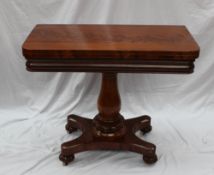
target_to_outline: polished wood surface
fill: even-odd
[[[93,150],[127,150],[139,153],[143,155],[143,160],[147,163],[153,163],[157,161],[156,148],[154,144],[142,140],[135,136],[136,130],[141,130],[144,134],[152,130],[150,116],[143,116],[126,120],[120,113],[121,103],[117,85],[117,73],[123,72],[132,73],[191,73],[194,69],[194,61],[199,55],[199,47],[188,31],[185,26],[154,26],[132,25],[37,25],[31,33],[23,45],[23,54],[27,60],[26,66],[28,71],[49,72],[98,72],[102,73],[102,83],[98,101],[98,113],[93,120],[78,116],[73,114],[68,116],[66,129],[70,134],[78,129],[82,130],[82,135],[76,139],[62,144],[61,149],[60,160],[67,164],[74,160],[74,154],[84,151]]]
[[[23,54],[27,60],[27,67],[28,71],[51,72],[118,72],[131,73],[129,72],[144,73],[189,73],[193,72],[195,59],[199,56],[199,47],[185,26],[157,26],[135,25],[37,25],[33,30],[23,45]]]
[[[143,135],[151,131],[151,120],[149,116],[142,116],[132,119],[128,119],[124,121],[124,126],[126,129],[126,133],[123,137],[112,140],[105,138],[96,137],[93,135],[94,129],[93,120],[85,118],[75,115],[69,115],[67,121],[66,129],[68,133],[72,133],[78,129],[82,130],[82,135],[78,138],[71,141],[66,142],[61,145],[61,153],[59,159],[66,165],[74,160],[74,155],[81,152],[92,150],[122,150],[129,151],[141,154],[143,159],[145,163],[150,164],[154,164],[157,160],[157,155],[155,154],[156,150],[156,146],[137,137],[135,134],[139,129]]]
[[[56,58],[77,59],[84,58],[103,59],[107,58],[108,60],[116,58],[136,60],[153,59],[152,57],[156,56],[155,58],[159,60],[164,60],[166,59],[173,60],[179,57],[179,60],[194,60],[198,55],[199,48],[198,46],[185,26],[153,26],[131,25],[37,25],[32,32],[26,41],[23,46],[23,52],[26,57],[38,59],[47,58],[53,59]]]
[[[124,136],[125,132],[125,128],[123,124],[124,120],[124,119],[120,114],[121,103],[117,85],[117,74],[115,73],[103,73],[102,76],[102,81],[100,93],[98,100],[98,114],[94,119],[94,124],[96,129],[94,133],[98,136],[109,136],[110,138],[114,138]]]

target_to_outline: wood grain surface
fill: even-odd
[[[27,58],[32,59],[32,58],[39,59],[47,58],[54,59],[60,58],[73,59],[87,58],[106,59],[112,59],[116,58],[119,59],[143,60],[147,59],[170,60],[176,59],[183,60],[194,60],[199,55],[199,47],[185,26],[157,26],[135,25],[37,25],[24,43],[23,48],[23,53]]]

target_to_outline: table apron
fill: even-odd
[[[52,61],[48,60],[44,61],[34,60],[28,60],[26,64],[27,69],[28,71],[37,72],[92,72],[108,72],[129,73],[192,73],[194,68],[194,63],[190,61],[142,61],[133,63],[129,62],[120,62],[122,63],[115,62],[111,62],[105,63],[101,61],[100,62],[96,62],[88,61],[89,62],[83,61],[85,62],[77,61],[70,61],[66,60],[60,61],[61,60]]]

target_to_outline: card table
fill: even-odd
[[[26,59],[26,67],[28,71],[37,72],[93,72],[102,73],[102,81],[100,93],[98,99],[98,114],[91,119],[86,118],[72,114],[67,117],[67,123],[65,127],[69,134],[79,129],[83,132],[79,138],[61,144],[61,152],[59,159],[66,165],[74,160],[74,154],[85,151],[94,150],[123,150],[135,152],[141,154],[145,163],[151,164],[157,161],[156,149],[155,145],[139,138],[134,133],[139,130],[144,134],[150,132],[152,128],[151,123],[151,118],[145,115],[129,119],[125,119],[120,113],[121,103],[117,85],[117,73],[180,73],[187,74],[193,72],[195,59],[199,57],[199,46],[185,26],[159,25],[68,25],[64,24],[58,25],[45,24],[36,26],[27,38],[22,47],[23,54]]]

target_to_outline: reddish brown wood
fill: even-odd
[[[117,78],[116,73],[103,73],[102,76],[102,82],[100,94],[98,100],[98,110],[99,112],[97,116],[95,117],[93,122],[95,126],[94,131],[95,136],[100,137],[105,137],[108,139],[116,139],[116,138],[124,136],[125,132],[124,118],[121,116],[119,112],[121,107],[120,96],[118,91],[117,82]]]
[[[170,59],[186,60],[190,61],[197,57],[199,48],[198,46],[185,26],[168,26],[134,25],[37,25],[32,32],[26,41],[23,46],[23,52],[25,56],[34,59],[41,59],[45,58],[56,59],[76,59],[78,60],[82,58],[89,59],[93,58],[98,59],[130,59],[135,61],[137,59],[151,59],[154,55],[158,56],[157,59],[160,60],[166,59],[167,56]]]
[[[151,73],[192,73],[194,66],[193,62],[199,56],[199,48],[198,46],[185,26],[167,26],[123,25],[37,25],[31,33],[23,45],[23,54],[27,60],[27,68],[29,71],[68,72],[125,72],[130,73],[134,72]]]
[[[94,150],[125,150],[134,152],[142,154],[144,161],[149,164],[155,163],[157,161],[157,157],[155,153],[156,149],[155,145],[148,142],[142,140],[135,135],[135,131],[141,130],[145,134],[151,130],[151,126],[150,124],[151,120],[149,116],[142,116],[132,119],[128,119],[124,121],[124,125],[126,129],[126,132],[124,136],[113,140],[109,139],[105,137],[98,137],[94,135],[94,127],[93,120],[73,115],[68,116],[68,121],[66,126],[66,130],[71,133],[77,129],[82,130],[82,135],[78,138],[74,140],[61,144],[61,153],[59,157],[62,162],[66,165],[74,160],[74,154],[85,151]]]
[[[61,149],[60,159],[66,164],[74,160],[74,154],[84,151],[93,150],[127,150],[142,154],[143,158],[146,163],[153,163],[157,161],[157,157],[155,152],[156,148],[155,145],[142,140],[135,136],[135,131],[140,130],[144,133],[151,131],[151,118],[148,116],[143,116],[132,119],[125,120],[120,113],[121,104],[117,84],[117,72],[123,72],[132,73],[136,72],[141,73],[189,73],[193,72],[195,59],[199,56],[199,48],[189,32],[184,26],[153,26],[131,25],[37,25],[34,29],[23,45],[23,54],[27,60],[26,66],[29,71],[60,72],[102,72],[102,82],[100,94],[98,100],[98,113],[93,120],[73,115],[68,116],[66,129],[70,134],[78,129],[82,130],[82,135],[76,139],[62,144]]]

